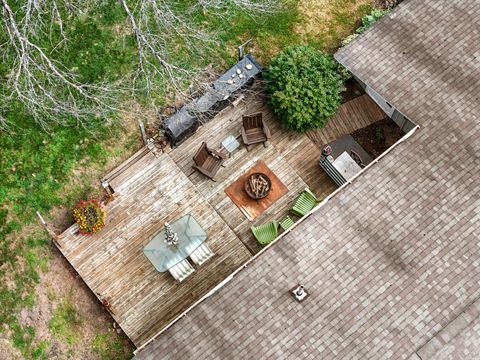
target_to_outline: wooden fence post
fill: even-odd
[[[142,138],[144,145],[147,145],[147,136],[143,122],[141,120],[137,120],[141,133]]]
[[[116,195],[116,193],[115,192],[106,179],[102,179],[101,182],[101,184],[106,193],[108,198],[111,199],[113,199]]]

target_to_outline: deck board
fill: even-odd
[[[318,165],[321,146],[348,131],[364,126],[365,121],[372,121],[377,115],[371,108],[363,119],[358,113],[351,118],[351,111],[371,105],[363,99],[343,110],[322,129],[306,134],[297,134],[284,129],[261,97],[250,97],[227,109],[199,128],[195,134],[177,147],[157,155],[143,148],[105,177],[117,193],[117,197],[106,205],[107,224],[98,234],[90,235],[72,234],[69,228],[64,232],[60,250],[99,299],[108,298],[112,306],[114,319],[137,347],[151,338],[176,317],[261,249],[251,233],[250,226],[261,224],[273,219],[282,220],[301,190],[308,186],[321,198],[336,190],[336,186]],[[158,273],[141,250],[167,221],[172,221],[188,213],[192,214],[208,233],[207,244],[216,255],[181,283],[176,283],[169,273]],[[223,190],[255,164],[257,160],[263,160],[288,189],[287,194],[281,197],[251,223]],[[248,152],[243,145],[220,168],[215,183],[192,168],[192,158],[203,140],[211,147],[219,150],[222,140],[229,135],[239,136],[243,114],[263,112],[264,118],[273,135],[265,148],[262,144],[252,146]]]

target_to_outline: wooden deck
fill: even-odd
[[[334,140],[344,135],[350,134],[357,130],[365,127],[375,122],[383,119],[387,117],[385,113],[381,109],[368,95],[365,94],[346,102],[341,105],[335,116],[328,120],[326,128],[312,130],[307,133],[308,137],[320,148]]]
[[[178,147],[159,154],[154,154],[145,148],[136,153],[132,158],[106,176],[118,196],[106,205],[107,217],[106,227],[96,234],[87,236],[73,233],[74,225],[64,232],[60,245],[60,250],[99,299],[108,299],[114,319],[136,346],[140,346],[155,335],[170,322],[261,249],[250,232],[250,227],[273,219],[280,220],[286,215],[298,193],[308,186],[321,198],[336,190],[336,186],[318,165],[320,146],[304,134],[292,133],[282,128],[266,105],[260,99],[256,101],[242,102],[235,107],[227,109],[202,127],[190,138]],[[207,244],[216,255],[182,283],[176,283],[169,273],[158,273],[141,250],[164,225],[190,212],[208,233]],[[192,169],[192,157],[203,140],[211,147],[219,149],[221,141],[229,135],[240,135],[241,115],[258,111],[262,111],[273,135],[267,147],[261,145],[253,146],[249,152],[242,145],[225,163],[225,168],[221,168],[214,182]],[[262,159],[287,187],[289,191],[251,223],[225,193],[224,189],[258,161]],[[331,128],[327,125],[328,136],[341,136],[346,130],[344,126],[342,130],[333,123]]]
[[[73,235],[67,230],[63,239],[61,251],[96,295],[100,298],[107,298],[112,305],[113,317],[136,346],[142,345],[170,321],[252,256],[235,234],[196,189],[186,176],[182,173],[168,155],[164,154],[157,157],[148,152],[131,169],[130,175],[114,190],[120,195],[107,205],[107,226],[100,232],[93,235]],[[181,284],[177,284],[168,273],[158,273],[143,254],[142,249],[154,234],[158,233],[165,223],[189,213],[193,215],[209,235],[207,243],[216,256]]]

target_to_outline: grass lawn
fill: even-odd
[[[334,52],[344,38],[353,33],[358,26],[360,19],[374,9],[374,4],[379,1],[365,0],[299,0],[298,10],[302,15],[302,21],[295,24],[295,32],[312,45],[329,52]]]
[[[8,116],[18,125],[10,134],[2,133],[0,138],[0,272],[0,330],[5,341],[0,341],[0,353],[8,358],[45,359],[53,357],[66,358],[120,359],[129,357],[133,349],[128,340],[113,329],[111,319],[54,248],[35,217],[35,211],[39,211],[60,230],[73,221],[69,210],[78,200],[98,195],[98,179],[141,146],[135,120],[126,114],[119,118],[112,117],[109,125],[105,126],[92,119],[89,130],[73,125],[69,127],[53,127],[47,132],[35,125],[19,104],[13,103]],[[228,19],[205,15],[200,12],[193,13],[191,18],[218,34],[217,43],[206,52],[207,56],[187,61],[184,65],[191,68],[211,64],[218,73],[235,62],[236,46],[250,38],[254,39],[252,53],[264,63],[285,46],[300,42],[305,42],[329,51],[334,50],[345,36],[353,32],[361,17],[372,9],[372,1],[360,0],[289,0],[284,9],[276,14],[266,14],[253,18],[247,14],[237,11],[231,13]],[[115,0],[104,2],[102,11],[89,17],[80,17],[67,31],[73,45],[57,55],[59,59],[70,67],[75,67],[84,79],[112,79],[122,83],[134,71],[136,63],[135,45],[128,31],[118,31],[125,23],[125,19]],[[162,105],[166,100],[161,96],[148,98],[140,94],[133,101],[148,112],[152,105]],[[5,77],[5,69],[0,65],[0,76]],[[182,58],[182,48],[177,55]]]

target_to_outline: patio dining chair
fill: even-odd
[[[275,239],[278,235],[278,229],[279,223],[274,220],[264,224],[257,226],[251,226],[251,230],[254,236],[261,245],[266,245]]]
[[[316,206],[316,205],[322,201],[316,197],[311,190],[307,187],[297,198],[293,206],[290,210],[291,213],[295,215],[300,217],[304,216]]]
[[[168,269],[169,273],[174,277],[176,281],[180,282],[182,281],[194,272],[195,270],[190,264],[187,260],[183,260],[178,263],[172,267]]]
[[[203,243],[193,251],[189,256],[192,261],[198,266],[202,265],[204,263],[209,259],[215,255],[206,244]]]
[[[361,169],[365,168],[365,164],[363,162],[361,158],[355,151],[351,150],[350,153],[351,158],[359,165]]]

